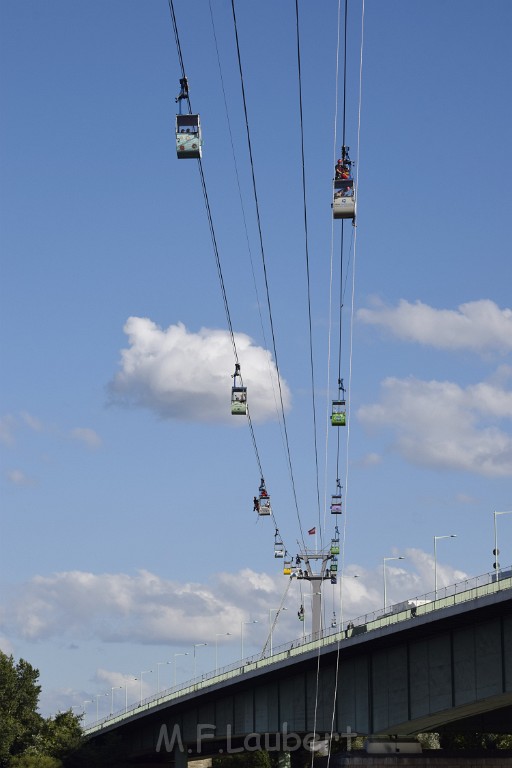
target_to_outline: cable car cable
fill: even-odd
[[[362,0],[361,23],[361,35],[359,73],[358,113],[357,120],[357,148],[356,171],[356,188],[359,184],[361,115],[362,107],[362,81],[364,37],[365,0]],[[349,399],[351,394],[353,350],[353,325],[355,294],[355,281],[357,246],[357,226],[353,232],[352,293],[349,356]],[[333,704],[331,716],[331,730],[326,768],[329,768],[331,756],[331,744],[335,728],[337,695],[338,695],[340,659],[340,642],[343,629],[343,624],[341,620],[338,638],[334,679]],[[346,528],[347,521],[346,514],[343,523],[343,529],[341,557],[340,602],[340,612],[342,609],[343,599],[345,560]],[[347,426],[346,453],[345,494],[348,499],[348,460],[350,443],[351,419],[349,419]],[[345,14],[345,41],[346,39],[346,24],[347,14]],[[348,0],[344,1],[346,10]],[[340,613],[341,619],[344,614]]]
[[[267,351],[269,347],[266,336],[263,319],[261,303],[257,284],[254,264],[250,242],[247,221],[243,199],[241,186],[231,125],[223,76],[218,43],[211,0],[209,0],[210,17],[212,24],[212,29],[219,71],[220,80],[231,147],[235,174],[246,241],[257,305],[264,347]],[[284,435],[282,430],[281,417],[278,406],[274,382],[274,377],[272,374],[270,364],[270,355],[267,355],[267,359],[269,371],[269,376],[273,394],[277,418],[284,446]]]
[[[290,447],[284,407],[280,373],[279,368],[274,326],[272,314],[267,271],[263,243],[263,239],[257,191],[251,142],[244,82],[237,25],[234,0],[231,0],[232,11],[237,53],[243,102],[250,163],[252,176],[253,192],[255,201],[257,222],[266,293],[273,347],[279,389],[280,401],[286,445],[289,470],[298,522],[302,540],[304,544],[304,534],[299,510],[297,493],[295,483],[292,464]]]
[[[198,158],[198,164],[209,226],[223,300],[227,320],[236,364],[240,368],[235,338],[222,270],[213,221],[206,185],[203,167],[201,158]],[[185,77],[185,71],[184,62],[182,54],[173,0],[168,0],[173,26],[178,54],[183,77]],[[260,474],[260,476],[264,476],[252,422],[249,411],[247,412],[253,446]],[[188,91],[186,97],[188,104],[189,114],[192,114],[192,109]]]
[[[322,547],[323,531],[320,508],[319,469],[318,458],[317,433],[315,391],[313,352],[312,318],[311,313],[311,299],[309,251],[308,227],[306,193],[305,164],[304,137],[302,92],[300,37],[300,32],[298,0],[295,0],[296,29],[299,96],[300,131],[301,141],[301,157],[303,204],[304,218],[305,252],[307,283],[308,324],[309,328],[309,343],[312,401],[313,431],[316,478],[317,504],[320,541],[320,550]]]

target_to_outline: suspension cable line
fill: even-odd
[[[360,139],[362,103],[362,85],[364,34],[365,0],[362,0],[361,21],[361,36],[359,70],[359,83],[357,125],[356,187],[358,189],[359,177]],[[354,228],[353,236],[352,290],[349,353],[349,399],[351,392],[353,352],[353,326],[355,295],[355,284],[357,241],[357,227]],[[336,703],[338,692],[340,660],[340,642],[343,626],[341,622],[336,657],[336,664],[334,678],[333,706],[331,716],[331,736],[327,760],[327,768],[330,766],[332,737],[335,729]],[[347,517],[345,513],[343,529],[341,560],[341,579],[339,595],[340,605],[340,617],[342,614],[345,562],[345,553]],[[345,498],[348,499],[348,461],[350,442],[351,420],[349,417],[347,425],[346,452],[345,483]],[[347,6],[348,0],[345,0],[345,21]],[[346,24],[345,26],[345,41],[346,39]]]
[[[232,11],[236,45],[239,69],[248,146],[254,196],[262,262],[272,340],[277,376],[286,446],[289,471],[292,487],[297,518],[302,541],[305,549],[304,534],[299,509],[298,500],[293,471],[288,433],[285,414],[281,381],[278,359],[274,326],[272,314],[268,279],[263,242],[262,230],[253,159],[244,82],[234,0],[231,0]]]
[[[249,258],[260,323],[265,350],[268,350],[268,344],[263,319],[262,308],[256,278],[255,269],[248,231],[248,227],[239,174],[232,131],[222,70],[220,55],[211,0],[209,0],[209,6],[212,29],[218,65],[221,86],[233,160],[235,174],[242,217],[248,254]],[[270,360],[270,356],[268,353],[267,358],[269,377],[272,389],[277,419],[279,426],[284,448],[285,446],[281,418],[278,406],[274,378],[271,369]]]
[[[308,225],[306,195],[305,164],[303,115],[302,90],[299,15],[298,0],[295,0],[296,25],[297,57],[299,93],[299,103],[300,125],[303,204],[304,218],[305,252],[307,283],[307,292],[309,339],[310,367],[311,378],[312,400],[313,431],[316,477],[317,506],[320,541],[320,549],[322,549],[323,531],[320,508],[319,468],[318,461],[317,433],[316,414],[315,386],[313,352],[310,275]]]
[[[223,275],[221,263],[206,184],[204,172],[201,158],[198,158],[198,165],[211,238],[214,252],[221,291],[236,365],[240,369],[239,361],[235,338]],[[168,0],[172,21],[180,64],[183,78],[186,77],[183,57],[182,55],[178,29],[173,0]],[[255,455],[261,477],[264,476],[249,409],[247,413],[251,436]],[[192,108],[187,88],[186,99],[188,104],[189,114],[192,114]]]

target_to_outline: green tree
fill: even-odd
[[[54,757],[37,754],[32,754],[27,752],[20,756],[11,758],[9,762],[9,768],[62,768],[62,761]]]
[[[22,659],[16,664],[12,656],[8,656],[0,651],[0,721],[3,725],[0,729],[0,768],[7,766],[10,757],[21,754],[34,744],[41,727],[42,719],[37,710],[40,687],[37,683],[39,676],[39,671]]]
[[[71,710],[58,713],[55,717],[45,719],[42,724],[38,741],[38,748],[41,753],[65,761],[68,756],[76,751],[81,745],[83,741],[83,733],[80,721],[81,718],[73,714]]]
[[[443,749],[450,750],[467,750],[478,751],[483,749],[488,750],[512,749],[512,735],[508,734],[472,733],[456,733],[448,731],[440,734],[440,744]]]
[[[272,760],[268,752],[263,750],[256,750],[220,757],[212,758],[212,768],[272,768]]]
[[[0,651],[0,768],[62,768],[73,755],[78,752],[84,741],[80,718],[74,715],[70,710],[45,719],[37,711],[39,696],[41,688],[38,684],[39,671],[22,659],[16,664],[12,656],[8,656]]]

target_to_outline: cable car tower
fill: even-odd
[[[336,584],[337,558],[329,552],[327,553],[307,550],[305,549],[296,556],[295,564],[295,568],[292,572],[297,578],[309,581],[311,585],[312,607],[312,635],[314,640],[320,638],[323,627],[322,620],[321,588],[324,581],[329,579],[331,583]],[[332,566],[334,561],[336,561],[334,572]]]

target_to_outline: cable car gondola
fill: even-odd
[[[284,546],[278,530],[277,528],[275,533],[274,554],[274,558],[283,558],[285,553]]]
[[[334,179],[333,202],[332,206],[334,219],[355,219],[355,206],[354,183],[353,179],[339,180]]]
[[[233,384],[231,398],[231,411],[232,415],[247,415],[247,388],[237,384],[237,379],[239,376],[241,381],[240,366],[237,362],[235,365],[235,372],[232,377],[234,381]]]
[[[342,158],[339,159],[335,167],[335,177],[333,183],[333,201],[332,206],[334,219],[355,219],[355,200],[354,181],[351,174],[351,168],[352,162],[349,157],[349,147],[342,146]]]
[[[176,115],[176,138],[177,158],[182,159],[186,158],[193,159],[198,159],[202,157],[202,137],[200,119],[200,115],[188,115]]]
[[[331,424],[337,427],[342,426],[346,426],[346,403],[344,399],[342,400],[332,400],[332,407]]]
[[[338,538],[333,538],[331,541],[330,551],[331,555],[337,555],[340,553],[339,540]]]
[[[331,514],[342,514],[342,499],[341,494],[336,494],[331,497]]]
[[[338,383],[338,399],[332,401],[332,407],[331,424],[337,427],[342,426],[346,426],[346,412],[345,389],[343,383],[343,379],[339,378]]]
[[[270,497],[266,489],[264,480],[262,477],[259,488],[258,511],[259,515],[270,515],[272,511],[270,503]]]
[[[286,575],[291,575],[292,560],[286,560],[284,561],[283,574]]]
[[[181,104],[182,100],[187,100],[190,109],[190,103],[188,93],[188,81],[186,77],[180,78],[180,92],[176,100],[179,105],[180,112],[176,117],[176,138],[177,158],[182,159],[186,158],[193,159],[200,159],[202,155],[202,136],[200,118],[199,114],[181,114]]]

